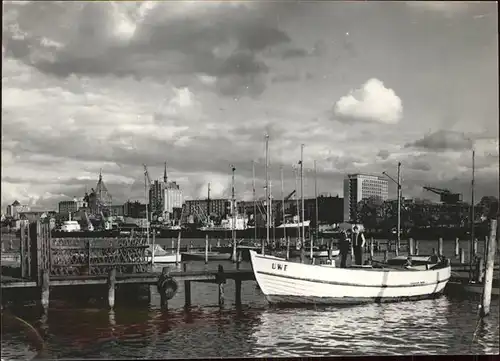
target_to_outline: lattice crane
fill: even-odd
[[[428,186],[424,186],[423,189],[434,193],[440,195],[440,201],[446,204],[454,204],[458,203],[462,201],[462,195],[459,193],[454,193],[447,189],[436,188],[434,187]]]

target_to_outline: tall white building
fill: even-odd
[[[363,199],[372,197],[376,197],[384,201],[388,199],[388,181],[384,178],[376,176],[363,174],[348,174],[344,181],[344,221],[353,221],[356,215],[357,207],[358,203]]]
[[[167,218],[170,219],[170,216],[173,212],[173,208],[182,208],[183,200],[183,193],[179,186],[176,182],[168,182],[164,190],[164,208],[163,210]]]

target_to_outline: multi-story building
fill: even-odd
[[[30,207],[26,205],[22,205],[21,203],[16,200],[12,203],[13,204],[7,206],[6,213],[7,218],[19,219],[19,212],[25,212],[30,211]]]
[[[357,221],[357,210],[358,204],[362,199],[371,198],[378,198],[383,201],[388,200],[388,181],[381,177],[364,174],[348,174],[344,180],[344,188],[343,215],[344,221]]]
[[[163,191],[163,200],[164,198],[163,207],[163,213],[166,220],[172,219],[173,217],[174,208],[182,208],[183,202],[183,193],[179,186],[176,182],[168,182],[165,187]]]
[[[208,200],[188,200],[185,202],[182,217],[185,223],[190,216],[194,217],[194,222],[207,222],[209,215],[213,217],[220,218],[224,218],[230,213],[231,205],[231,201],[227,199],[212,199]]]
[[[123,206],[123,214],[125,217],[136,218],[145,218],[146,216],[146,205],[141,203],[137,201],[133,202],[127,201]]]
[[[124,205],[112,205],[109,207],[110,215],[116,217],[124,216]]]
[[[78,211],[82,208],[87,208],[88,204],[87,203],[83,197],[79,198],[75,197],[73,200],[67,201],[60,201],[58,204],[58,210],[60,214],[63,214],[74,213]]]

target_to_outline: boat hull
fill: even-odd
[[[205,260],[205,253],[203,252],[185,252],[187,253],[182,253],[182,260]],[[219,253],[209,252],[208,255],[208,260],[227,260],[231,258],[231,254],[227,253]]]
[[[354,268],[348,269],[290,262],[280,258],[269,256],[262,256],[250,250],[252,265],[257,282],[269,303],[274,304],[343,304],[385,302],[397,302],[405,300],[430,298],[441,294],[450,277],[451,270],[449,266],[434,270],[419,271],[367,268]]]
[[[175,263],[178,261],[181,261],[181,255],[177,256],[174,252],[173,254],[168,254],[159,256],[157,255],[154,256],[154,264],[158,264]],[[146,258],[147,262],[151,262],[151,258],[150,256],[146,256]]]

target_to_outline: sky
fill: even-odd
[[[403,196],[439,199],[421,188],[428,185],[462,193],[465,201],[471,199],[472,149],[476,151],[476,197],[498,195],[499,171],[497,2],[233,2],[183,1],[147,2],[3,2],[2,83],[2,210],[16,199],[35,208],[56,208],[59,201],[72,199],[95,187],[100,170],[115,205],[130,200],[144,201],[144,163],[152,179],[160,179],[166,161],[169,180],[177,180],[187,199],[207,198],[207,184],[211,182],[211,197],[230,197],[232,164],[235,168],[236,198],[252,199],[252,162],[255,162],[256,193],[259,198],[265,195],[265,134],[269,135],[270,180],[273,197],[281,198],[281,168],[285,194],[295,189],[294,165],[300,160],[303,143],[304,197],[315,196],[314,160],[318,193],[342,194],[342,180],[347,173],[388,174],[396,178],[398,161],[402,163]],[[390,197],[395,197],[397,187],[390,181]]]

